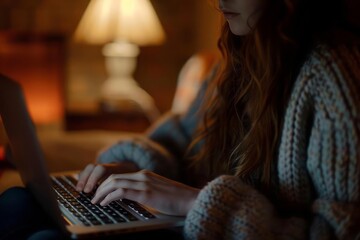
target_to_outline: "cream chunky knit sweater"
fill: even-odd
[[[360,47],[354,44],[350,45],[343,44],[333,47],[324,45],[316,48],[301,69],[296,81],[287,107],[273,182],[274,197],[271,199],[253,187],[246,184],[235,176],[221,176],[209,182],[201,191],[193,207],[187,215],[184,228],[185,239],[342,239],[360,239]],[[114,162],[128,160],[136,162],[140,168],[146,168],[175,179],[186,173],[179,171],[182,167],[182,157],[190,141],[200,117],[196,113],[202,100],[205,85],[186,116],[167,115],[148,131],[147,135],[121,141],[100,154],[98,162]]]

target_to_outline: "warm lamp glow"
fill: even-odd
[[[62,96],[61,95],[61,86],[57,86],[53,84],[47,84],[43,87],[40,85],[36,86],[32,86],[25,83],[21,83],[24,87],[24,92],[29,111],[35,123],[40,124],[44,124],[55,123],[62,119],[63,111],[63,106],[61,100]]]
[[[92,0],[89,4],[81,20],[75,33],[75,38],[77,41],[81,41],[92,44],[104,44],[113,41],[125,41],[133,43],[137,45],[154,45],[163,43],[165,39],[165,35],[158,18],[149,0]]]
[[[33,120],[36,125],[43,125],[45,126],[56,125],[62,122],[64,113],[63,78],[63,71],[62,67],[63,61],[63,37],[56,37],[48,38],[47,35],[30,35],[3,33],[0,36],[0,71],[4,74],[17,81],[23,89],[28,109]],[[1,137],[1,128],[0,130],[0,139]]]
[[[159,114],[152,97],[137,85],[132,73],[136,70],[137,58],[139,51],[138,45],[155,45],[163,43],[165,39],[165,35],[159,20],[149,0],[92,0],[89,4],[83,16],[75,33],[75,40],[93,44],[104,44],[103,52],[105,59],[105,63],[108,74],[108,78],[105,80],[101,89],[101,102],[102,109],[109,111],[139,110],[145,113],[151,121],[156,119]]]

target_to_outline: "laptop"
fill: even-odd
[[[76,174],[63,175],[61,174],[49,174],[41,147],[36,134],[36,129],[28,112],[22,89],[18,83],[4,76],[0,75],[0,115],[6,132],[8,137],[14,163],[20,174],[24,185],[28,188],[45,211],[64,234],[74,239],[151,230],[178,227],[184,226],[184,217],[177,217],[164,215],[148,207],[127,199],[122,199],[115,201],[104,207],[98,205],[90,204],[91,194],[80,193],[74,190],[76,183]]]

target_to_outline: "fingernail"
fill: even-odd
[[[91,191],[91,186],[90,185],[86,185],[86,188],[85,186],[84,192],[86,192],[87,193]]]
[[[81,184],[80,184],[76,186],[76,190],[79,191],[81,191],[83,189],[83,185]]]

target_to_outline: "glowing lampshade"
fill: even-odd
[[[92,44],[103,44],[115,41],[127,41],[141,46],[145,45],[162,44],[165,39],[165,35],[159,20],[153,7],[149,0],[92,0],[89,4],[81,20],[75,33],[75,39],[81,41]]]

